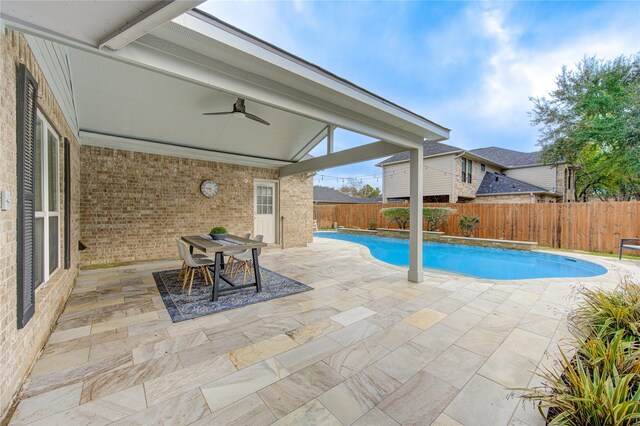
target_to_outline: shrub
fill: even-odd
[[[571,318],[577,344],[576,355],[570,360],[562,349],[558,363],[560,368],[556,371],[547,370],[540,374],[545,383],[543,387],[528,389],[524,397],[541,401],[540,412],[544,415],[542,408],[549,407],[547,421],[549,425],[636,425],[640,416],[640,337],[638,333],[639,303],[640,286],[626,278],[619,287],[612,291],[582,289],[583,301]]]
[[[368,224],[368,229],[371,230],[375,230],[377,227],[377,222],[375,221],[370,221]]]
[[[210,232],[210,234],[226,234],[227,232],[227,231],[226,227],[220,226],[216,227],[213,227]]]
[[[404,230],[407,226],[410,218],[409,207],[392,207],[381,209],[381,213],[387,220],[395,223],[399,228]]]
[[[429,208],[424,208],[424,218],[426,219],[429,231],[438,231],[451,215],[456,213],[456,210],[452,208],[436,207]]]
[[[480,221],[479,217],[475,216],[468,217],[470,216],[463,215],[460,219],[458,223],[462,231],[462,232],[465,237],[470,237],[476,229]]]
[[[605,339],[609,340],[620,330],[624,331],[624,339],[640,340],[640,284],[633,282],[629,279],[624,279],[620,286],[614,291],[596,291],[584,290],[580,292],[583,297],[584,302],[578,307],[573,315],[572,324],[577,332],[581,332],[584,336],[593,335],[598,335]]]

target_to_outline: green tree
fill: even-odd
[[[379,188],[375,188],[368,184],[364,185],[363,187],[361,183],[351,183],[348,185],[344,185],[340,188],[340,192],[342,192],[358,198],[375,198],[379,196],[381,192]]]
[[[628,57],[622,56],[610,61],[599,60],[594,57],[585,57],[573,71],[563,67],[561,74],[556,79],[556,89],[549,93],[549,97],[531,98],[534,105],[531,115],[533,125],[541,126],[538,140],[545,163],[554,164],[566,162],[577,165],[575,192],[577,199],[585,201],[592,195],[603,200],[613,198],[620,200],[640,199],[640,53]]]

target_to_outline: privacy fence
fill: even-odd
[[[477,216],[481,219],[475,237],[539,242],[539,246],[611,253],[618,252],[620,238],[640,238],[640,202],[597,202],[590,203],[494,204],[463,204],[425,203],[424,207],[448,207],[456,209],[457,214],[451,217],[442,230],[449,235],[462,235],[458,223],[460,215]],[[314,205],[314,219],[317,219],[319,228],[331,228],[335,222],[340,226],[367,229],[373,221],[376,227],[396,228],[395,224],[384,219],[380,212],[380,208],[406,205],[408,204],[384,204]]]

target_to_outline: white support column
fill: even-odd
[[[333,154],[334,150],[334,134],[335,126],[331,125],[329,125],[327,131],[327,155],[329,155]]]
[[[423,282],[423,262],[422,258],[423,236],[422,226],[423,222],[423,215],[422,211],[423,207],[423,149],[422,146],[417,149],[410,149],[410,254],[410,264],[408,274],[408,280],[414,282]]]

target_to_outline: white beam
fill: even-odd
[[[423,255],[422,251],[423,245],[423,234],[422,230],[423,218],[423,147],[410,150],[410,254],[410,265],[408,273],[408,280],[414,282],[423,282]]]
[[[328,155],[298,162],[285,166],[280,169],[280,176],[282,177],[300,173],[309,172],[346,165],[369,160],[387,156],[400,152],[406,151],[405,147],[394,145],[387,142],[380,141],[341,151]]]
[[[139,16],[132,20],[123,24],[120,28],[100,41],[98,48],[107,47],[113,50],[117,50],[136,40],[159,26],[196,7],[206,0],[166,0],[159,2],[149,9],[145,11]]]
[[[291,162],[295,162],[299,161],[321,142],[325,139],[328,131],[328,126],[326,126],[317,134],[292,158],[291,157]]]
[[[243,165],[246,166],[273,169],[277,169],[290,163],[283,161],[248,156],[195,148],[172,144],[104,134],[82,130],[78,133],[81,145],[85,145],[152,154],[214,162]]]

